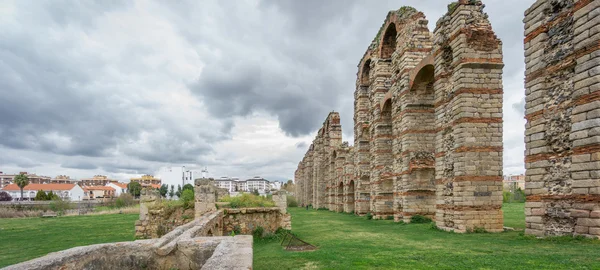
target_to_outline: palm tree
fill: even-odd
[[[21,193],[21,199],[22,201],[24,197],[23,194],[23,188],[29,184],[29,180],[26,174],[20,174],[16,176],[15,175],[14,182],[20,189]]]

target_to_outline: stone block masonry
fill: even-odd
[[[526,233],[538,236],[579,235],[600,238],[600,0],[537,0],[525,13],[525,55],[526,117],[527,121],[525,134],[526,150],[525,156],[526,172]]]
[[[434,218],[439,228],[460,232],[481,229],[496,233],[503,230],[502,206],[502,54],[501,43],[494,33],[480,1],[461,0],[449,6],[448,12],[439,20],[433,33],[428,30],[425,15],[411,7],[405,7],[389,12],[381,28],[359,63],[354,98],[354,147],[342,142],[340,119],[338,112],[330,113],[295,173],[298,200],[301,206],[311,206],[339,212],[353,212],[360,215],[371,213],[374,219],[393,218],[397,221],[409,222],[412,216],[419,215]]]

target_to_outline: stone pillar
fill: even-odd
[[[203,178],[195,180],[195,218],[198,219],[204,214],[208,212],[216,211],[216,189],[211,179]]]
[[[144,188],[140,193],[140,215],[139,220],[146,220],[148,213],[148,206],[155,203],[155,202],[160,201],[160,197],[159,193],[156,189],[152,189]]]
[[[160,201],[161,199],[159,192],[155,189],[144,188],[140,193],[140,213],[139,220],[136,221],[135,225],[135,229],[136,233],[135,234],[136,238],[145,238],[149,237],[148,232],[147,234],[146,228],[148,224],[148,214],[149,210],[148,206]]]
[[[461,0],[450,6],[447,14],[438,21],[434,34],[435,76],[434,88],[435,92],[436,145],[435,163],[436,183],[436,223],[440,229],[462,232],[478,229],[483,229],[489,232],[503,232],[502,197],[502,153],[503,149],[502,134],[503,123],[502,118],[502,44],[495,35],[483,9],[483,4],[479,1]]]
[[[287,193],[284,191],[278,191],[273,194],[273,200],[275,203],[276,207],[278,207],[283,215],[287,213]]]
[[[525,153],[526,233],[537,236],[582,235],[600,239],[600,52],[600,0],[569,0],[561,1],[537,0],[525,13],[525,48],[526,76],[525,80],[526,98],[525,117],[527,121],[525,135],[526,149]]]

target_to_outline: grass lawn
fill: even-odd
[[[0,268],[6,266],[45,255],[50,252],[58,251],[78,246],[111,242],[129,241],[134,240],[134,223],[139,218],[139,214],[115,214],[111,215],[77,216],[70,216],[54,218],[32,218],[0,219]]]
[[[367,220],[363,217],[324,211],[306,210],[302,208],[291,208],[293,232],[302,239],[320,248],[316,251],[304,252],[287,252],[280,247],[278,240],[256,240],[254,246],[254,269],[600,269],[600,241],[595,240],[564,238],[541,240],[526,236],[518,231],[493,234],[489,233],[477,234],[456,234],[434,230],[429,224],[410,224],[404,225],[385,220]],[[523,204],[508,204],[503,207],[505,214],[505,225],[519,229],[525,228]]]

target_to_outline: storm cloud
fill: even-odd
[[[184,165],[198,168],[208,166],[212,175],[248,176],[267,175],[277,179],[292,178],[295,167],[328,113],[333,110],[341,113],[345,140],[352,141],[353,97],[358,62],[383,22],[388,11],[406,5],[415,6],[430,19],[429,28],[433,30],[435,22],[446,10],[446,1],[367,1],[343,0],[321,1],[183,1],[173,2],[136,0],[128,1],[23,1],[7,1],[0,6],[0,150],[12,156],[0,158],[0,171],[11,172],[34,167],[37,172],[50,175],[69,174],[74,178],[103,174],[124,179],[132,175],[157,171],[161,166]],[[495,31],[503,41],[505,64],[505,168],[509,174],[523,172],[523,76],[522,13],[534,1],[484,1]]]

